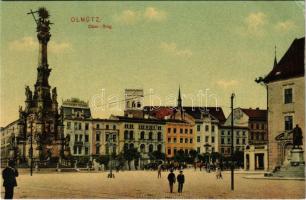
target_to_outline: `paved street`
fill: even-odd
[[[230,173],[223,173],[223,180],[216,180],[214,173],[208,173],[199,171],[195,172],[191,169],[185,171],[186,183],[184,187],[182,196],[177,193],[177,183],[175,186],[175,193],[172,194],[168,192],[167,172],[162,172],[162,179],[157,179],[157,172],[132,171],[128,171],[116,173],[116,179],[107,179],[107,172],[93,173],[95,172],[87,173],[83,172],[79,173],[45,173],[35,174],[31,177],[27,174],[21,174],[18,178],[18,186],[15,191],[15,198],[305,198],[305,182],[292,180],[266,180],[246,179],[242,177],[246,174],[237,174],[235,177],[235,183],[236,187],[234,192],[230,191]],[[3,187],[1,196],[3,197],[4,194]]]

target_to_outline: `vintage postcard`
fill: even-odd
[[[1,199],[167,199],[305,199],[305,1],[2,1],[0,19],[1,52],[0,85],[1,168],[2,176]]]

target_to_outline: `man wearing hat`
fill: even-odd
[[[3,185],[5,188],[5,199],[13,199],[14,187],[18,186],[17,185],[16,177],[18,176],[18,172],[15,166],[14,160],[9,160],[8,165],[2,172],[2,176],[4,180]]]
[[[178,186],[178,193],[182,193],[184,181],[185,181],[185,178],[182,170],[181,170],[179,175],[177,176]]]
[[[176,179],[174,172],[173,174],[173,169],[171,169],[169,174],[168,177],[168,178],[170,189],[171,194],[173,191],[173,184],[175,183]]]

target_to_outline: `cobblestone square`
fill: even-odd
[[[178,199],[185,198],[290,198],[305,198],[305,181],[291,180],[279,180],[247,179],[243,178],[247,174],[235,174],[235,191],[230,190],[230,172],[223,172],[223,179],[216,180],[215,173],[209,173],[202,171],[196,171],[189,169],[184,171],[186,180],[181,196],[177,192],[177,184],[174,185],[175,191],[172,195],[169,191],[167,177],[168,172],[162,172],[162,178],[158,180],[156,171],[128,171],[120,172],[115,174],[115,179],[107,179],[107,172],[90,172],[58,173],[54,172],[48,173],[34,173],[32,177],[27,173],[22,172],[17,179],[19,185],[15,189],[15,194],[14,198],[103,198],[174,198]],[[1,196],[4,196],[3,186]],[[175,175],[179,174],[176,170]]]

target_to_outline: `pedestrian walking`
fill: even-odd
[[[161,178],[161,172],[162,168],[160,164],[158,167],[158,178]]]
[[[185,178],[182,170],[181,170],[179,175],[177,176],[178,188],[178,193],[182,193],[183,187],[184,181],[185,183]]]
[[[173,173],[173,169],[171,169],[169,174],[168,175],[168,179],[170,188],[170,192],[173,193],[173,186],[176,180],[175,174]]]
[[[4,181],[3,180],[3,185],[5,188],[5,194],[4,198],[7,199],[13,199],[14,189],[17,185],[16,177],[18,177],[18,172],[16,168],[15,169],[15,164],[13,160],[9,160],[8,165],[2,172],[2,177]]]
[[[223,179],[221,169],[222,168],[218,167],[216,169],[216,178],[219,179]]]

